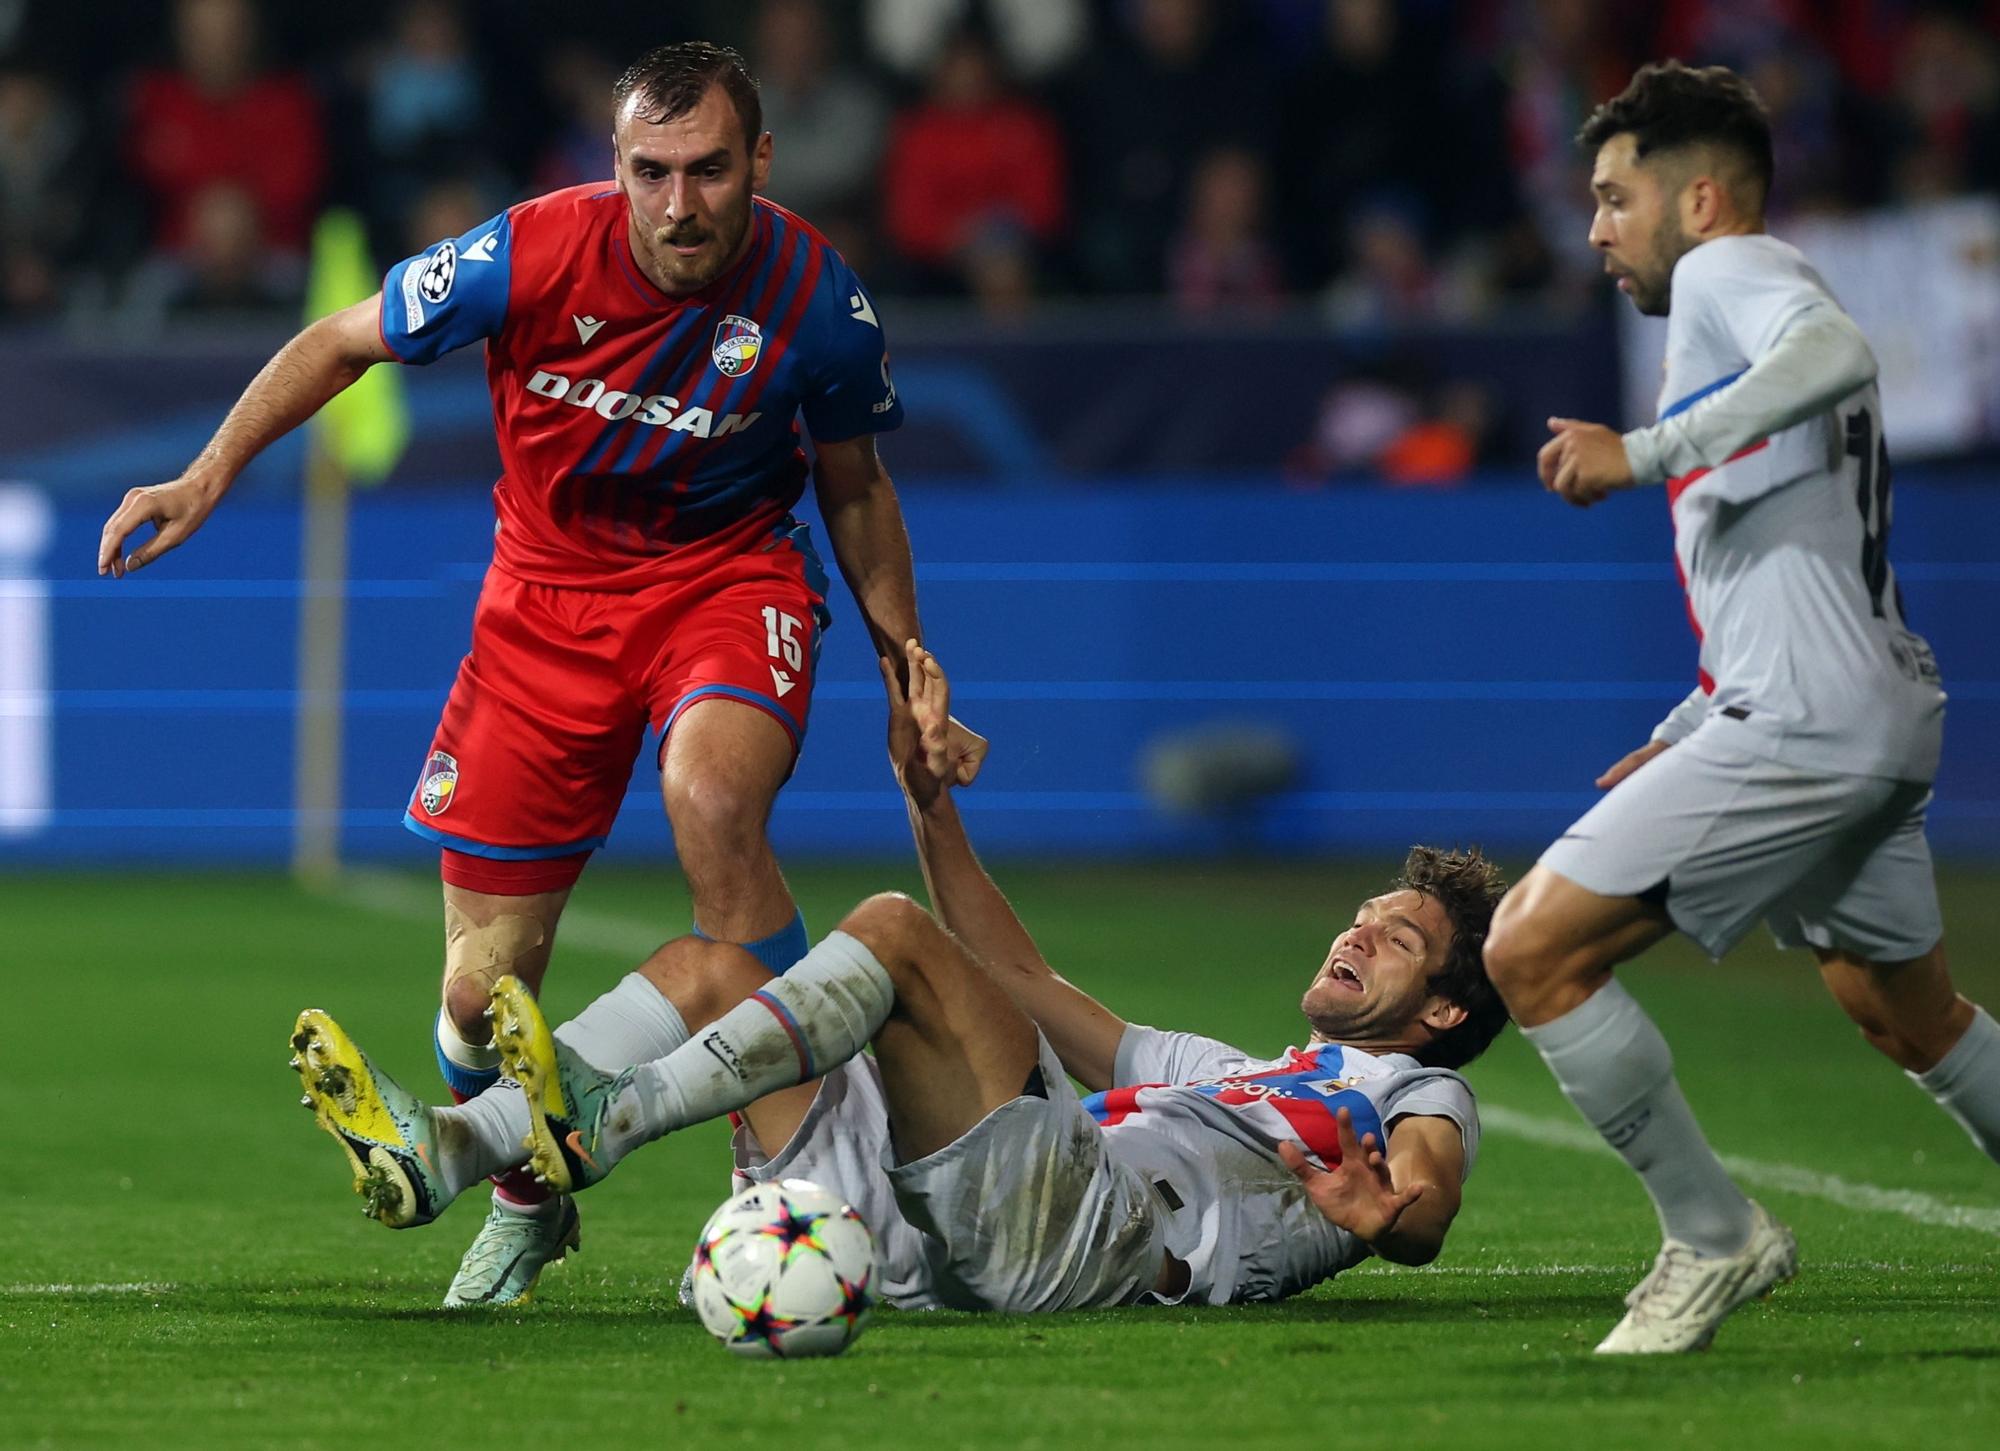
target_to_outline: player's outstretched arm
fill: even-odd
[[[120,577],[149,563],[182,543],[199,529],[249,462],[268,445],[302,423],[375,363],[393,358],[381,339],[378,324],[380,294],[309,325],[282,348],[251,382],[207,445],[177,480],[130,490],[102,529],[97,565],[98,574]],[[127,552],[128,538],[148,523],[156,530],[151,539]]]
[[[1459,1207],[1463,1141],[1457,1126],[1445,1118],[1406,1116],[1391,1128],[1386,1153],[1372,1132],[1356,1138],[1350,1111],[1342,1107],[1336,1114],[1342,1162],[1326,1170],[1314,1166],[1297,1144],[1287,1141],[1278,1146],[1279,1155],[1301,1182],[1317,1208],[1332,1223],[1358,1236],[1381,1258],[1410,1266],[1430,1263],[1441,1250],[1450,1225]]]
[[[905,668],[904,641],[922,640],[917,611],[911,550],[897,495],[877,450],[874,435],[868,433],[854,439],[816,444],[815,490],[836,560],[859,606],[880,660],[895,668],[899,681]],[[947,723],[956,784],[972,784],[987,752],[987,740],[955,720]]]
[[[1128,1026],[1125,1021],[1051,970],[1009,903],[976,858],[949,789],[959,777],[948,740],[949,684],[937,659],[913,639],[903,647],[904,670],[900,677],[887,660],[880,662],[890,701],[890,754],[905,795],[926,885],[936,914],[1047,1037],[1067,1071],[1092,1091],[1113,1088],[1118,1045]]]

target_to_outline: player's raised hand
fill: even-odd
[[[1538,453],[1537,470],[1544,487],[1575,506],[1587,508],[1601,501],[1612,492],[1633,486],[1634,481],[1621,434],[1605,426],[1568,418],[1552,417],[1546,420],[1553,436]]]
[[[953,717],[948,717],[946,729],[946,748],[952,767],[953,779],[957,785],[970,785],[975,779],[989,750],[989,741]]]
[[[213,510],[221,495],[185,476],[171,482],[129,490],[102,530],[97,565],[97,574],[120,577],[146,565],[183,542],[199,528]],[[156,530],[152,538],[129,553],[124,550],[129,537],[149,522]]]
[[[1600,790],[1608,790],[1617,785],[1668,748],[1671,743],[1663,740],[1654,740],[1622,757],[1597,778],[1594,783]]]
[[[1371,1244],[1392,1230],[1404,1212],[1422,1196],[1426,1186],[1419,1181],[1397,1190],[1391,1178],[1385,1153],[1372,1132],[1356,1138],[1351,1112],[1343,1107],[1335,1113],[1342,1162],[1327,1170],[1316,1168],[1296,1143],[1284,1140],[1277,1146],[1280,1157],[1300,1181],[1315,1205],[1329,1221]]]
[[[940,792],[956,780],[957,772],[950,748],[949,683],[937,658],[912,639],[904,644],[907,685],[894,663],[885,658],[877,660],[890,701],[889,752],[900,784],[920,807],[932,803]]]

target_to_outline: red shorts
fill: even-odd
[[[470,855],[513,860],[541,859],[595,849],[608,838],[649,723],[669,732],[677,716],[696,700],[719,695],[763,709],[785,726],[797,753],[805,731],[825,607],[826,580],[803,525],[777,531],[763,550],[691,559],[688,577],[621,594],[532,584],[496,568],[488,570],[474,617],[472,651],[464,658],[403,821],[407,829],[428,840]]]

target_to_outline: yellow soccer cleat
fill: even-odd
[[[289,1065],[298,1072],[304,1092],[301,1104],[313,1110],[317,1124],[339,1142],[353,1169],[355,1192],[365,1200],[365,1214],[395,1229],[432,1222],[453,1197],[438,1170],[436,1122],[432,1110],[376,1069],[343,1030],[324,1011],[313,1009],[300,1014],[290,1041],[294,1054]]]
[[[531,991],[516,976],[501,977],[492,990],[488,1013],[503,1076],[519,1082],[528,1102],[531,1130],[523,1145],[529,1152],[529,1168],[536,1178],[562,1194],[596,1185],[609,1173],[615,1161],[603,1139],[611,1103],[630,1082],[631,1070],[615,1076],[594,1068],[554,1039]]]

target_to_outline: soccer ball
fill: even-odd
[[[697,1245],[692,1266],[693,1304],[704,1326],[732,1351],[751,1357],[791,1358],[839,1354],[860,1334],[873,1303],[876,1254],[873,1235],[857,1213],[836,1196],[807,1181],[792,1179],[752,1186],[728,1200],[708,1219]]]

